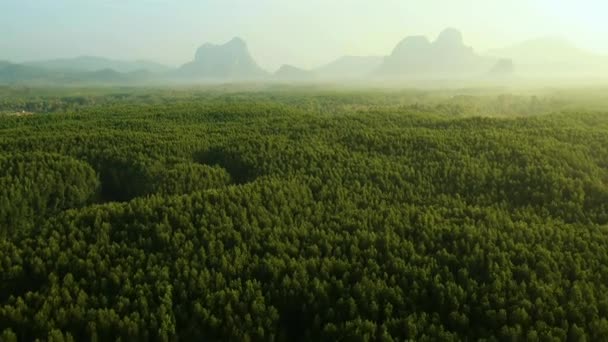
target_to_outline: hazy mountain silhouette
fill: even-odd
[[[307,70],[288,65],[284,65],[278,70],[274,74],[275,79],[289,81],[338,81],[359,80],[370,76],[381,64],[384,58],[381,56],[343,56],[325,65],[311,70]]]
[[[553,62],[557,61],[562,62],[568,62],[574,60],[590,58],[595,55],[578,48],[568,41],[564,39],[551,37],[545,37],[526,41],[504,48],[491,50],[490,54],[502,57],[506,57],[516,59],[522,63],[532,62],[541,63]]]
[[[27,82],[46,78],[50,73],[40,68],[29,67],[24,65],[7,62],[0,62],[0,83],[4,84],[8,84],[22,82]]]
[[[343,56],[336,60],[314,70],[317,75],[325,79],[343,80],[366,77],[372,74],[382,63],[385,57],[383,56]]]
[[[525,41],[505,48],[492,50],[488,54],[498,57],[512,59],[517,66],[518,73],[532,77],[556,77],[589,76],[608,75],[608,57],[594,54],[579,48],[565,39],[550,37],[536,39]]]
[[[513,75],[541,80],[555,78],[605,78],[608,74],[608,57],[587,52],[562,39],[544,38],[527,41],[506,48],[493,50],[482,56],[465,44],[462,33],[454,29],[445,29],[433,42],[422,36],[410,36],[399,42],[388,56],[345,56],[315,69],[307,70],[288,65],[284,65],[272,75],[260,68],[249,52],[246,42],[238,37],[220,45],[207,43],[198,48],[193,60],[176,69],[171,69],[155,62],[141,61],[130,62],[90,56],[32,62],[18,64],[0,60],[0,84],[26,83],[43,84],[160,84],[190,82],[258,81],[349,81],[450,80],[502,78]]]
[[[426,79],[433,78],[473,77],[479,74],[489,71],[496,60],[491,58],[487,58],[477,55],[471,47],[465,45],[462,34],[454,29],[445,29],[433,43],[424,36],[410,36],[399,42],[390,55],[386,57],[376,73],[379,77],[388,78],[408,78],[413,79],[422,78]]]
[[[316,77],[316,73],[312,71],[301,69],[291,65],[282,65],[274,74],[274,78],[278,80],[285,81],[313,81]]]
[[[147,71],[135,71],[127,73],[121,73],[111,69],[105,69],[94,71],[70,71],[52,70],[20,64],[16,64],[7,62],[0,62],[0,84],[22,84],[55,85],[60,84],[64,85],[75,84],[106,84],[110,85],[133,84],[139,84],[151,81],[153,78],[153,74]]]
[[[251,56],[246,43],[240,38],[237,37],[224,44],[218,45],[207,43],[201,46],[196,52],[194,60],[181,66],[174,74],[183,78],[195,79],[211,79],[220,80],[224,79],[239,80],[257,79],[269,76],[267,72],[260,68]]]
[[[143,70],[155,73],[167,72],[170,68],[161,64],[154,62],[142,60],[136,61],[126,61],[109,59],[101,57],[89,56],[79,56],[81,57],[72,58],[48,60],[27,62],[23,64],[25,65],[49,70],[60,71],[69,71],[92,72],[106,69],[110,69],[117,72],[126,73]]]

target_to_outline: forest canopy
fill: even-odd
[[[503,89],[417,90],[378,90],[299,87],[234,88],[121,88],[77,89],[0,87],[0,341],[158,340],[261,341],[481,340],[492,341],[608,341],[608,110],[599,90],[508,92]]]

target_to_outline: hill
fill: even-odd
[[[291,65],[282,65],[273,75],[276,80],[289,81],[311,81],[315,79],[317,75],[313,72],[308,70],[301,69]]]
[[[399,42],[390,55],[386,57],[375,75],[382,78],[396,78],[423,79],[472,77],[489,71],[496,62],[494,58],[487,58],[477,55],[472,48],[464,44],[463,36],[457,29],[445,29],[433,43],[423,36],[410,36]]]
[[[180,78],[210,80],[247,80],[264,78],[270,75],[267,72],[260,68],[249,52],[246,42],[240,38],[236,37],[224,44],[220,45],[207,43],[201,46],[196,52],[194,60],[181,66],[174,74]]]
[[[546,37],[525,41],[505,48],[492,50],[488,53],[496,57],[512,59],[516,63],[518,71],[523,75],[531,77],[541,77],[545,78],[558,77],[596,77],[599,75],[608,75],[608,56],[597,55],[579,48],[570,42],[564,39],[551,37]]]
[[[150,72],[157,73],[167,72],[171,69],[164,65],[155,62],[143,60],[131,61],[115,60],[101,57],[89,56],[79,56],[81,57],[48,60],[28,62],[24,63],[25,65],[49,70],[58,71],[85,72],[92,72],[107,69],[111,69],[118,72],[126,73],[143,70]]]
[[[103,69],[95,71],[66,71],[52,70],[20,64],[16,64],[8,62],[0,62],[0,84],[56,85],[69,85],[102,84],[114,85],[125,84],[138,84],[152,80],[154,75],[149,72],[141,70],[126,73],[122,73],[111,69]]]
[[[382,63],[384,59],[384,56],[344,56],[314,70],[322,79],[342,80],[360,78],[364,78],[370,76]]]
[[[32,83],[42,83],[46,82],[50,84],[57,81],[61,74],[56,72],[52,72],[44,69],[8,62],[0,62],[0,84]]]

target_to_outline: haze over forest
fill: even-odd
[[[479,0],[468,0],[457,3],[435,0],[422,4],[411,1],[384,1],[377,3],[355,0],[346,4],[316,0],[296,3],[267,0],[251,3],[242,0],[169,3],[162,0],[148,0],[128,4],[113,0],[82,3],[70,0],[48,2],[8,0],[0,4],[0,29],[7,33],[0,42],[0,84],[31,83],[75,84],[86,83],[130,84],[178,82],[273,81],[287,82],[372,81],[385,82],[455,80],[511,81],[515,80],[582,79],[600,80],[608,74],[608,47],[605,39],[608,29],[600,14],[607,6],[600,2],[591,0],[557,6],[545,0],[524,1],[519,0],[489,5]]]
[[[0,0],[0,342],[39,341],[267,341],[271,342],[340,341],[608,341],[608,26],[606,1],[587,0]]]

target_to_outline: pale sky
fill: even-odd
[[[399,41],[409,35],[425,35],[432,39],[447,26],[462,30],[466,43],[480,52],[543,36],[565,37],[584,49],[608,55],[608,1],[600,0],[272,0],[0,0],[0,60],[18,61],[91,55],[122,59],[148,59],[175,66],[191,60],[197,47],[206,42],[222,43],[237,35],[246,40],[253,56],[261,66],[271,71],[285,63],[307,68],[318,66],[344,55],[387,55]]]

